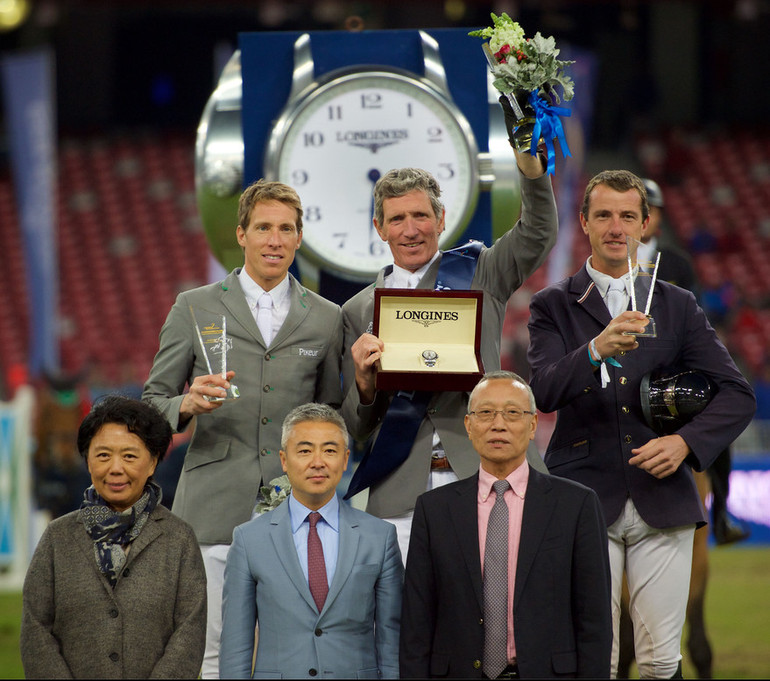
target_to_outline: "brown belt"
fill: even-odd
[[[442,456],[444,457],[431,457],[431,471],[442,470],[451,470],[451,467],[447,458],[448,457]]]

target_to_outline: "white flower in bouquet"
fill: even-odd
[[[522,91],[528,92],[537,91],[540,96],[547,96],[555,103],[562,101],[555,88],[560,85],[564,100],[569,101],[574,95],[574,84],[571,78],[564,73],[564,67],[575,62],[556,59],[561,52],[557,48],[553,37],[544,38],[539,31],[531,39],[526,39],[523,29],[504,12],[500,17],[492,13],[493,26],[471,32],[469,35],[489,39],[489,46],[497,64],[491,67],[495,79],[493,85],[499,91],[505,94]]]
[[[495,28],[489,27],[481,31],[483,37],[489,38],[490,47],[494,54],[498,52],[507,44],[511,50],[515,51],[521,49],[522,45],[526,42],[523,28],[516,22],[511,21],[507,14],[503,13],[502,18],[498,18],[492,13],[493,20],[502,20],[500,26]],[[470,34],[475,36],[476,32]]]

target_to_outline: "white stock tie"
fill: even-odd
[[[411,274],[408,279],[408,289],[414,289],[418,286],[421,276],[417,274]]]
[[[606,303],[613,320],[627,309],[627,304],[626,289],[623,280],[617,279],[613,279],[610,284],[606,297]]]
[[[258,305],[257,324],[265,342],[267,348],[272,341],[273,305],[272,299],[269,293],[263,293],[259,300]]]

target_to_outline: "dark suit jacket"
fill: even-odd
[[[657,338],[638,338],[640,347],[617,357],[623,368],[609,367],[611,383],[602,390],[599,374],[588,361],[588,343],[610,323],[610,314],[584,266],[577,274],[537,293],[531,301],[529,362],[531,369],[531,384],[539,409],[545,412],[559,410],[559,417],[544,458],[551,473],[581,482],[595,490],[602,501],[605,519],[609,525],[617,519],[629,495],[643,519],[654,528],[670,528],[706,521],[690,469],[703,470],[748,426],[756,407],[752,389],[737,368],[690,292],[658,280],[650,311],[657,324]],[[719,390],[705,410],[677,431],[692,450],[685,463],[672,475],[661,480],[627,463],[633,450],[657,436],[645,421],[640,401],[640,383],[645,374],[661,367],[705,372]]]
[[[525,499],[514,593],[514,629],[518,665],[522,678],[557,677],[609,677],[612,632],[610,602],[610,583],[606,532],[598,499],[589,488],[531,470]],[[400,670],[402,678],[452,677],[457,678],[481,678],[483,643],[483,590],[479,548],[477,506],[478,474],[419,496],[413,520],[404,587],[400,649]]]
[[[661,259],[658,270],[658,280],[667,282],[678,286],[694,293],[698,298],[698,284],[692,264],[687,254],[678,248],[671,246],[660,246]]]

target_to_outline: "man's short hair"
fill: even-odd
[[[485,373],[470,393],[467,408],[469,413],[471,410],[471,405],[474,399],[476,392],[482,384],[492,380],[508,380],[512,382],[520,384],[527,392],[529,401],[529,410],[536,413],[536,401],[532,390],[527,381],[517,374],[513,372],[504,370],[496,370]]]
[[[383,226],[384,218],[383,203],[384,199],[401,197],[415,190],[423,191],[429,198],[435,217],[440,219],[445,209],[440,199],[441,190],[437,181],[429,172],[418,168],[408,168],[394,169],[389,171],[376,182],[374,190],[374,212],[378,225]]]
[[[300,198],[293,188],[281,182],[260,179],[253,183],[243,191],[239,199],[238,214],[238,223],[245,232],[248,228],[252,210],[257,203],[276,200],[296,210],[296,226],[299,234],[302,230],[302,224],[303,211]]]
[[[639,177],[627,170],[605,170],[594,176],[589,182],[585,190],[581,211],[582,215],[587,219],[589,210],[590,194],[598,185],[605,185],[615,191],[622,193],[634,189],[639,193],[641,201],[642,221],[646,220],[649,215],[649,206],[647,194],[644,184]]]
[[[281,447],[285,452],[287,443],[293,429],[298,423],[307,422],[318,422],[331,423],[339,428],[343,436],[343,440],[347,446],[349,437],[345,422],[341,415],[333,408],[325,404],[317,403],[306,403],[291,410],[285,418],[282,425],[281,442]]]

